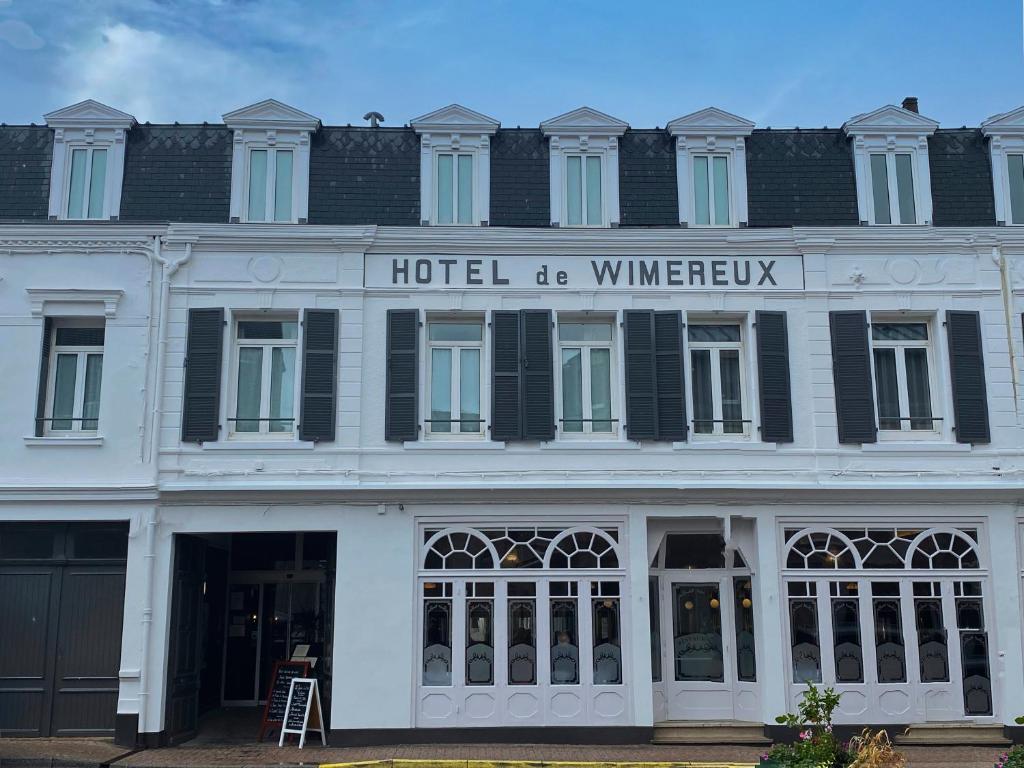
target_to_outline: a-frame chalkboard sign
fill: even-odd
[[[279,729],[284,722],[292,679],[309,677],[310,667],[309,661],[276,661],[273,666],[270,687],[267,694],[258,740],[262,741],[267,733]]]
[[[304,747],[307,731],[311,730],[319,732],[323,746],[327,745],[324,722],[316,678],[293,678],[291,681],[284,721],[281,727],[279,742],[279,746],[283,746],[287,735],[298,735],[300,748]]]

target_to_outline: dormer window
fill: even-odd
[[[871,225],[908,224],[930,224],[932,216],[932,208],[928,140],[939,124],[905,107],[887,106],[872,112],[852,118],[842,127],[853,143],[859,214],[862,223]],[[915,103],[908,99],[907,106]]]
[[[618,140],[628,128],[627,123],[587,107],[583,107],[542,123],[541,130],[549,138],[551,226],[586,227],[617,227],[620,219],[618,180],[619,175]]]
[[[224,115],[224,122],[233,132],[232,178],[230,212],[231,222],[266,223],[305,223],[308,217],[309,151],[310,136],[321,125],[318,118],[271,99]]]
[[[53,157],[51,167],[49,214],[51,219],[74,220],[104,220],[117,219],[119,215],[124,162],[124,146],[126,131],[136,122],[132,116],[94,101],[89,100],[45,115],[47,125],[54,129]]]
[[[996,222],[1000,225],[1024,225],[1024,106],[1009,112],[993,116],[981,124],[982,132],[989,140],[995,204]]]
[[[420,136],[421,146],[421,221],[423,225],[462,226],[488,225],[489,219],[490,163],[490,138],[499,127],[499,121],[459,105],[451,105],[412,120],[411,125]]]
[[[747,201],[745,141],[753,129],[753,123],[730,113],[712,107],[673,120],[666,127],[676,140],[678,200],[680,226],[713,227],[747,226]]]

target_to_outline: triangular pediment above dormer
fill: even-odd
[[[708,107],[703,109],[675,119],[669,122],[666,127],[672,135],[740,136],[748,136],[755,126],[753,122],[715,107]]]
[[[230,128],[253,128],[306,130],[311,131],[316,130],[321,123],[318,118],[274,99],[267,99],[257,103],[223,114],[224,123]]]
[[[930,135],[939,127],[937,122],[912,111],[893,105],[887,105],[873,111],[850,118],[843,126],[844,131],[850,135],[857,135],[875,133]]]
[[[618,136],[625,132],[629,127],[627,123],[611,116],[589,107],[584,106],[540,123],[540,128],[545,135],[599,135]]]
[[[984,135],[1024,135],[1024,105],[1014,110],[992,116],[981,123],[981,128]]]
[[[452,104],[413,119],[409,122],[413,129],[419,133],[441,132],[446,131],[468,133],[493,134],[500,126],[500,122],[493,118],[458,104]]]
[[[113,128],[128,129],[136,122],[135,118],[131,115],[91,99],[87,99],[78,103],[59,109],[44,115],[44,119],[47,125],[54,128]]]

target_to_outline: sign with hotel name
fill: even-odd
[[[369,288],[424,289],[494,289],[639,290],[802,290],[804,286],[803,261],[800,255],[747,256],[565,257],[528,256],[413,256],[367,255],[364,285]]]

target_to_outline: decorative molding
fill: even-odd
[[[136,254],[149,256],[153,253],[152,240],[130,239],[57,239],[51,234],[46,237],[37,239],[28,237],[7,239],[0,237],[0,252],[9,255],[31,253],[75,253],[85,255],[98,253],[107,254]]]
[[[544,121],[540,125],[541,132],[547,136],[599,136],[620,137],[629,127],[628,123],[587,106],[583,106],[571,111]]]
[[[458,104],[452,104],[411,120],[409,124],[417,133],[424,134],[438,133],[492,135],[500,126],[500,122],[493,118]]]
[[[126,132],[136,123],[136,119],[131,115],[91,99],[87,99],[78,103],[53,111],[44,115],[44,120],[49,127],[59,130],[80,128],[94,131],[96,129],[119,129]]]
[[[53,304],[64,305],[74,304],[78,306],[92,304],[96,305],[97,310],[102,304],[102,314],[109,319],[115,317],[118,304],[125,292],[119,289],[103,290],[77,289],[40,289],[26,288],[30,298],[31,311],[32,317],[44,317],[47,313],[47,305]]]
[[[1014,225],[1011,207],[1010,184],[1008,170],[1008,154],[1024,154],[1024,106],[1008,112],[995,115],[982,122],[981,127],[983,135],[989,138],[989,144],[997,225]],[[1019,224],[1024,224],[1024,212],[1018,212]]]
[[[268,99],[225,113],[222,118],[227,127],[233,130],[241,129],[283,130],[311,133],[320,127],[320,119],[274,99]]]

